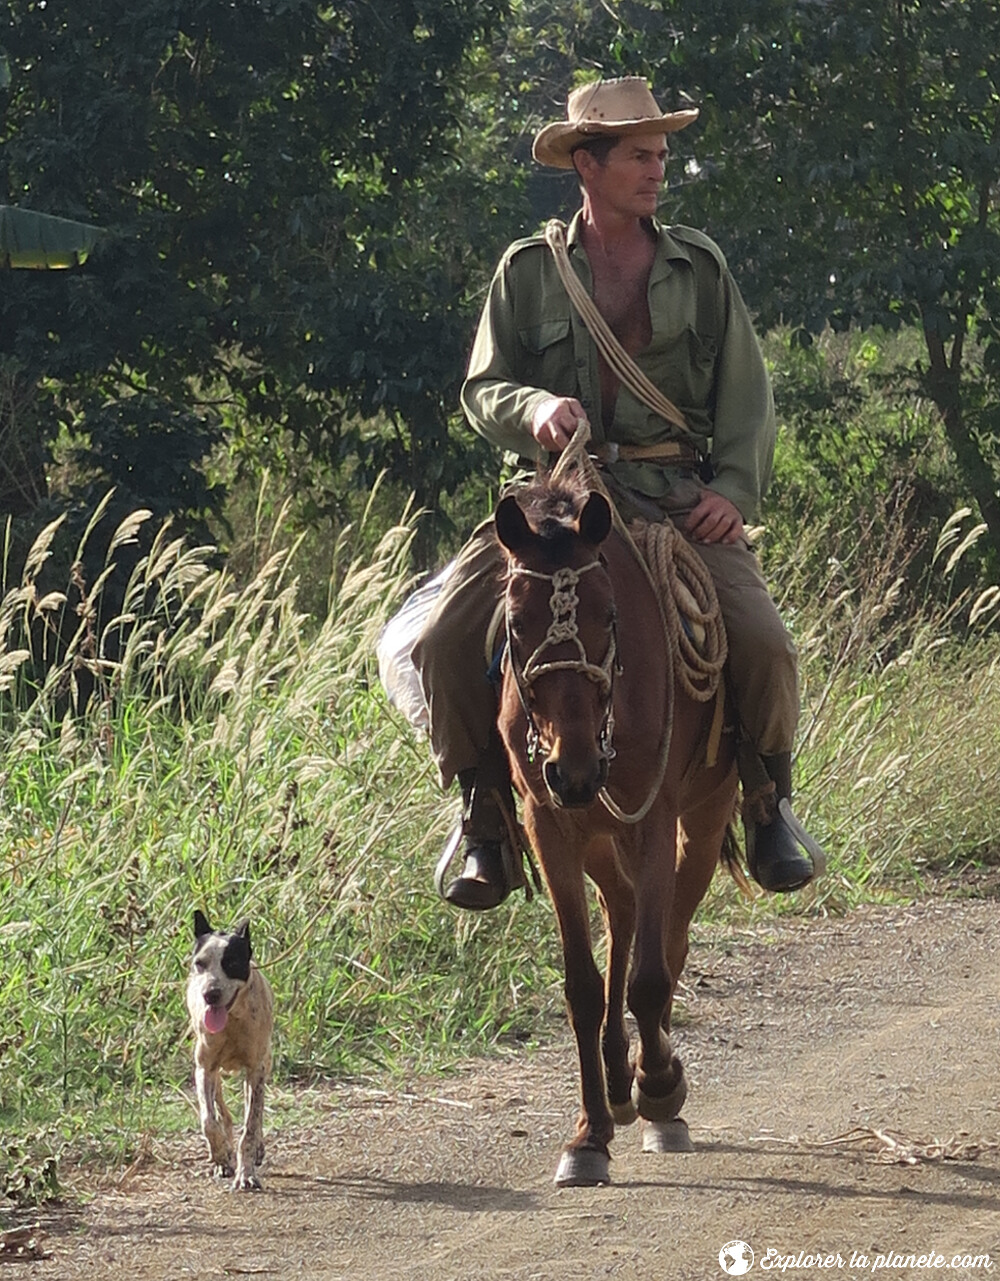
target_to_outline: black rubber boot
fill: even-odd
[[[789,802],[791,795],[791,753],[759,758],[771,782],[745,800],[745,822],[747,841],[747,863],[751,875],[766,890],[773,892],[790,892],[803,887],[812,879],[815,871],[813,861],[802,849],[797,836],[781,811],[781,801]]]
[[[439,891],[446,901],[459,908],[476,911],[490,910],[505,900],[514,888],[525,882],[518,876],[508,828],[500,805],[507,805],[509,814],[515,813],[506,753],[497,737],[487,750],[477,770],[464,770],[458,775],[463,794],[463,817],[450,838],[438,866],[437,882]],[[457,854],[459,844],[464,842],[462,872],[443,887],[443,881],[450,864]]]

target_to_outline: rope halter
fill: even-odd
[[[540,572],[512,563],[509,568],[509,577],[520,576],[547,582],[551,585],[549,604],[552,620],[544,637],[523,665],[519,665],[513,641],[510,603],[508,598],[505,611],[507,651],[519,699],[527,721],[527,756],[532,763],[537,755],[546,757],[551,749],[543,744],[530,704],[530,689],[541,676],[556,671],[571,671],[582,675],[597,684],[605,700],[604,716],[599,739],[599,750],[607,761],[615,755],[611,742],[613,733],[613,697],[614,675],[618,671],[616,630],[613,621],[608,629],[608,648],[600,665],[590,661],[578,630],[577,613],[579,602],[577,590],[581,577],[592,569],[602,567],[601,560],[594,560],[577,569],[563,567],[551,573]],[[576,645],[578,658],[544,661],[543,656],[548,650],[566,643]]]

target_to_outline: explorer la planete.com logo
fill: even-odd
[[[754,1254],[752,1248],[744,1241],[736,1239],[724,1244],[719,1253],[719,1262],[723,1271],[730,1276],[741,1276],[747,1273],[752,1268],[754,1261]]]

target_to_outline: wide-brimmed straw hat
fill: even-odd
[[[571,151],[581,143],[597,135],[628,136],[646,134],[666,134],[685,128],[700,114],[696,108],[664,113],[659,108],[645,79],[640,77],[626,77],[618,79],[597,81],[577,88],[570,93],[567,102],[567,119],[544,126],[535,136],[532,150],[535,160],[544,165],[564,169],[572,169]]]

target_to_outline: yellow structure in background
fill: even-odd
[[[102,233],[99,228],[67,219],[0,204],[0,268],[63,269],[74,267],[83,263]]]

